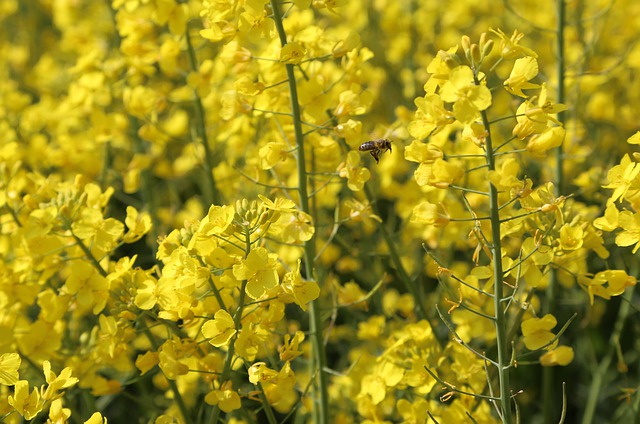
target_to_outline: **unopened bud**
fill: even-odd
[[[477,64],[481,63],[481,53],[478,44],[472,44],[471,47],[471,53],[470,51],[471,58],[472,63]]]
[[[488,40],[483,46],[481,43],[482,49],[482,56],[483,58],[489,55],[493,48],[495,43],[494,42],[493,40]]]
[[[451,54],[443,50],[438,51],[438,55],[442,61],[446,64],[448,68],[452,69],[460,65],[460,60],[458,56],[454,54]]]
[[[484,47],[488,40],[487,39],[487,33],[483,32],[480,36],[478,44],[479,44],[481,50],[485,48]]]
[[[38,208],[38,203],[36,199],[32,196],[28,194],[23,197],[23,202],[29,209],[34,210]]]
[[[260,214],[260,216],[258,222],[259,225],[264,225],[269,219],[269,212],[265,211]]]
[[[469,54],[471,43],[470,36],[469,38],[466,34],[462,37],[461,44],[466,57],[469,58]]]
[[[449,187],[449,183],[447,182],[437,182],[430,185],[436,188],[442,189],[446,189]]]

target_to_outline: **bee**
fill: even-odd
[[[377,165],[379,162],[380,155],[387,151],[392,152],[392,148],[391,141],[387,139],[377,139],[362,143],[359,147],[359,151],[369,151],[371,155],[375,160]]]

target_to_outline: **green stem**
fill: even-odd
[[[419,320],[426,320],[428,316],[426,307],[423,302],[423,299],[411,278],[408,274],[402,262],[394,241],[384,223],[380,223],[379,227],[389,250],[390,257],[406,289],[414,299],[416,307],[416,315]],[[373,204],[373,194],[369,186],[365,184],[365,193],[371,204]]]
[[[175,380],[170,379],[166,378],[167,382],[173,393],[174,398],[183,417],[186,424],[192,424],[192,420],[187,407],[180,393]],[[148,339],[151,345],[156,352],[160,346],[156,339],[147,326],[145,326],[143,330],[142,330]]]
[[[203,199],[206,205],[219,204],[221,199],[217,190],[213,174],[214,163],[213,154],[209,144],[206,130],[205,111],[200,97],[194,88],[194,97],[196,121],[196,131],[201,142],[205,153],[205,157],[203,165],[205,174],[204,182],[205,186],[203,192]],[[188,28],[185,35],[187,46],[187,50],[190,66],[193,72],[198,72],[198,64],[196,54],[191,41]]]
[[[243,311],[245,304],[246,290],[247,280],[243,280],[241,286],[239,296],[238,305],[233,317],[236,333],[230,341],[225,359],[225,361],[220,379],[220,386],[230,378],[232,366],[233,358],[235,354],[235,342],[241,329],[241,322]],[[245,259],[249,255],[251,248],[251,234],[248,229],[246,229],[245,240]],[[219,405],[215,405],[213,409],[211,424],[215,424],[218,422],[221,410],[220,410]]]
[[[557,73],[558,82],[557,93],[557,103],[564,103],[565,92],[564,81],[565,66],[564,55],[564,38],[565,16],[565,0],[557,0],[557,48],[558,52]],[[552,422],[555,408],[555,389],[554,369],[551,367],[544,367],[542,377],[542,388],[543,398],[542,403],[544,422]],[[546,290],[545,313],[554,314],[556,307],[557,290],[558,284],[557,269],[552,266],[550,274],[550,280]],[[564,183],[563,164],[563,147],[562,144],[556,149],[555,164],[556,171],[555,192],[556,196],[562,195]],[[557,119],[564,125],[564,113],[560,112]]]
[[[492,237],[492,243],[491,247],[494,272],[494,301],[497,355],[497,366],[500,394],[500,406],[503,424],[512,424],[511,399],[508,367],[510,359],[508,351],[507,328],[507,321],[503,305],[503,280],[501,236],[498,193],[496,187],[489,183],[489,195]],[[487,135],[485,141],[486,159],[489,171],[495,171],[495,160],[489,122],[486,111],[482,111],[481,115]]]
[[[557,0],[557,48],[558,52],[557,75],[558,80],[557,95],[557,103],[565,103],[565,83],[564,79],[565,71],[565,57],[564,53],[565,49],[564,28],[566,24],[565,9],[565,0]],[[556,195],[561,195],[564,189],[563,156],[563,146],[562,144],[557,148],[556,157]],[[564,125],[565,121],[564,112],[558,112],[558,121]]]
[[[278,424],[278,422],[276,418],[272,408],[267,399],[262,386],[259,382],[258,387],[260,391],[259,396],[264,406],[264,410],[269,424]]]
[[[602,383],[605,375],[608,370],[617,346],[627,317],[629,313],[634,291],[634,287],[632,287],[625,292],[623,301],[621,302],[617,318],[615,322],[613,331],[610,337],[607,352],[600,362],[592,377],[585,408],[581,423],[584,424],[590,424],[594,421],[594,416],[599,397],[602,387]]]
[[[310,364],[318,378],[317,386],[315,386],[317,403],[314,409],[315,423],[320,424],[328,424],[328,384],[327,375],[324,370],[326,362],[322,331],[322,326],[319,299],[312,301],[309,308],[310,320],[310,332],[312,337],[313,359]],[[293,65],[285,64],[290,94],[291,107],[297,151],[297,169],[299,184],[298,189],[301,211],[311,215],[307,184],[308,175],[306,170],[305,149],[301,115],[297,91],[297,87]],[[307,279],[315,279],[314,263],[315,259],[315,240],[313,238],[304,244],[304,257],[305,275]],[[288,43],[282,19],[279,1],[270,0],[273,16],[282,47]]]
[[[155,192],[156,186],[153,181],[153,176],[150,169],[143,169],[140,174],[141,178],[141,185],[140,190],[142,203],[149,212],[153,223],[150,247],[152,251],[152,258],[155,259],[158,245],[156,241],[159,235],[160,222],[158,216],[157,196],[155,196]],[[148,153],[146,143],[138,136],[139,124],[137,117],[129,115],[130,129],[130,135],[133,141],[133,145],[135,153],[146,155]]]
[[[67,229],[71,234],[74,239],[87,258],[102,277],[106,277],[108,274],[106,270],[102,267],[100,263],[95,257],[90,250],[79,237],[75,235],[72,230],[70,222],[65,218],[63,218],[65,222]]]

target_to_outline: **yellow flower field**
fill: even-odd
[[[640,265],[640,4],[630,0],[469,1],[363,0],[0,0],[0,401],[0,423],[296,423],[582,423],[632,423],[640,417],[640,297],[635,291]]]

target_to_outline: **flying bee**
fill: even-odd
[[[369,151],[371,155],[375,160],[377,165],[379,162],[380,155],[387,151],[392,152],[391,140],[385,139],[377,139],[362,143],[359,147],[359,151]]]

